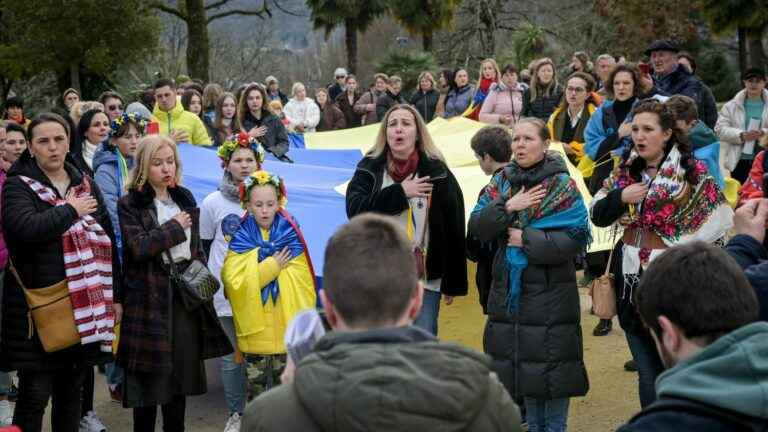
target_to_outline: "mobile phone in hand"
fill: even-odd
[[[646,63],[639,63],[638,66],[642,74],[646,75],[650,74],[650,65]]]

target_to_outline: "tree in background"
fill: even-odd
[[[526,67],[533,60],[540,57],[545,44],[545,31],[540,27],[531,23],[525,23],[517,30],[512,34],[512,44],[514,53],[515,61],[521,69]]]
[[[743,71],[750,66],[765,68],[766,60],[762,39],[768,23],[768,9],[765,0],[733,0],[729,1],[717,0],[700,0],[702,8],[716,34],[722,35],[731,33],[736,29],[739,45],[739,67]]]
[[[197,78],[207,82],[209,80],[210,50],[208,32],[208,25],[216,20],[235,15],[245,15],[256,16],[262,19],[273,16],[269,6],[269,0],[264,0],[259,8],[247,10],[241,9],[231,9],[219,11],[232,0],[216,0],[208,4],[203,0],[157,1],[150,2],[152,7],[181,19],[187,25],[187,46],[186,50],[187,72],[192,78]],[[275,0],[274,5],[279,8],[279,1]],[[172,3],[179,3],[174,7]]]
[[[393,17],[401,24],[412,34],[422,36],[422,42],[423,50],[427,52],[431,52],[433,48],[433,38],[434,32],[451,27],[454,17],[454,15],[462,0],[392,0],[390,6],[390,11]]]
[[[377,63],[377,70],[388,75],[397,75],[402,78],[403,82],[402,88],[409,91],[417,87],[419,74],[425,71],[436,71],[438,68],[434,58],[431,54],[422,52],[406,51],[396,50],[390,52],[381,61]],[[406,92],[402,94],[406,97]]]
[[[376,19],[388,11],[388,3],[383,0],[306,0],[306,4],[311,10],[311,19],[315,29],[323,29],[327,40],[334,29],[343,25],[345,29],[345,37],[347,56],[347,68],[352,73],[356,73],[358,58],[358,45],[357,32],[364,33]]]
[[[639,60],[642,56],[644,51],[653,40],[664,38],[674,40],[680,43],[685,43],[696,37],[697,23],[694,17],[700,6],[696,0],[646,0],[642,2],[619,0],[595,0],[593,7],[598,16],[604,17],[610,21],[619,37],[616,41],[617,45],[612,52],[624,54],[630,59]]]
[[[140,60],[157,46],[159,27],[157,18],[152,15],[142,0],[127,0],[116,2],[104,2],[97,0],[69,0],[64,7],[59,0],[16,1],[0,0],[1,19],[8,29],[0,38],[0,73],[3,85],[3,98],[7,95],[13,80],[48,72],[56,74],[59,92],[68,87],[78,88],[85,97],[93,97],[112,84],[109,77],[120,67]]]

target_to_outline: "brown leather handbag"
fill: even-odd
[[[594,279],[590,284],[590,293],[592,300],[593,313],[598,317],[602,319],[611,319],[617,315],[616,294],[614,283],[614,277],[610,272],[613,253],[615,246],[616,229],[614,228],[612,240],[612,246],[611,250],[604,274]]]
[[[81,342],[80,336],[76,326],[73,310],[66,279],[47,287],[32,289],[27,290],[11,261],[10,269],[16,280],[24,292],[29,310],[29,339],[33,334],[33,328],[36,332],[45,352],[51,353],[71,347]]]

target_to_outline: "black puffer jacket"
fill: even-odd
[[[563,89],[559,84],[551,91],[549,96],[542,95],[538,95],[535,101],[531,101],[531,94],[530,89],[526,89],[523,96],[523,117],[535,117],[547,122],[559,103],[563,95]]]
[[[56,189],[30,156],[26,150],[10,170],[2,192],[3,228],[11,259],[26,287],[32,289],[50,286],[66,278],[64,264],[62,236],[78,218],[76,211],[71,205],[53,206],[41,200],[19,176],[23,175],[38,181],[56,191]],[[3,353],[0,357],[0,366],[3,370],[48,371],[69,368],[74,364],[85,366],[112,361],[111,353],[100,353],[100,343],[80,345],[52,353],[45,352],[35,331],[30,334],[27,303],[23,291],[10,271],[5,271],[4,285],[2,333]],[[98,209],[92,215],[106,232],[112,241],[114,297],[116,301],[120,301],[120,275],[112,225],[100,191],[94,181],[90,179],[93,195],[98,200]],[[67,163],[65,167],[71,180],[70,188],[82,183],[84,178],[78,169]]]
[[[243,120],[242,129],[247,132],[255,127],[264,126],[268,127],[265,135],[258,139],[260,143],[264,146],[264,149],[278,157],[284,156],[289,151],[289,144],[287,130],[278,117],[272,114],[266,114],[263,112],[261,119],[257,119],[250,114],[250,112],[246,113]]]
[[[467,294],[468,289],[466,260],[463,246],[465,239],[465,231],[464,202],[462,192],[455,178],[443,161],[429,158],[422,152],[416,173],[421,177],[430,176],[433,186],[432,199],[428,217],[429,235],[426,269],[428,281],[442,278],[441,291],[445,295],[462,296]],[[396,183],[382,189],[384,171],[386,167],[386,151],[378,158],[364,157],[359,163],[347,190],[346,199],[346,210],[349,218],[361,213],[372,211],[389,215],[397,215],[408,209],[409,203],[401,185]]]
[[[429,91],[425,92],[418,90],[414,92],[409,101],[420,114],[425,122],[429,123],[434,117],[437,104],[440,94],[436,89],[430,89]]]
[[[545,400],[585,395],[589,387],[583,356],[583,346],[580,322],[580,308],[574,258],[583,248],[582,244],[569,236],[565,229],[541,230],[526,226],[523,231],[523,250],[530,262],[522,275],[522,290],[517,311],[511,313],[506,306],[508,287],[508,268],[506,260],[507,229],[510,217],[504,209],[506,196],[501,195],[482,210],[472,215],[469,229],[482,241],[498,241],[499,249],[494,259],[492,284],[487,305],[488,319],[484,336],[484,349],[493,359],[493,368],[514,398],[529,397]],[[505,175],[514,192],[524,185],[527,190],[553,175],[568,172],[561,156],[548,155],[542,163],[524,171],[513,161],[505,170]]]

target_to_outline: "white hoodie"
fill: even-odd
[[[320,111],[316,102],[307,96],[303,101],[298,101],[297,99],[293,98],[286,104],[283,111],[289,122],[289,129],[293,130],[300,125],[304,126],[304,132],[315,132],[315,129],[320,120]]]

